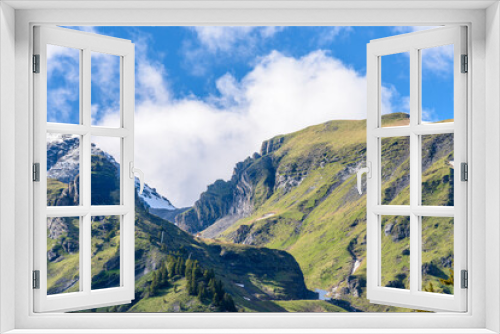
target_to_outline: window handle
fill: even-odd
[[[144,174],[140,169],[136,168],[134,168],[134,162],[130,162],[129,165],[129,171],[130,175],[129,175],[131,179],[134,179],[134,175],[135,173],[139,174],[139,178],[140,186],[139,194],[140,196],[143,192],[144,186]]]
[[[357,188],[360,195],[362,194],[362,187],[361,189],[362,181],[362,174],[367,173],[367,178],[370,179],[371,177],[371,162],[368,162],[366,163],[367,167],[362,168],[357,171]]]

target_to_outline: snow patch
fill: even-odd
[[[168,199],[158,193],[155,189],[146,184],[145,183],[143,193],[139,197],[144,201],[149,208],[157,209],[176,210],[176,206],[175,208]],[[136,177],[135,182],[135,188],[139,188],[140,184],[138,179]]]

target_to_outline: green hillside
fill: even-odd
[[[193,207],[176,216],[175,225],[150,213],[136,193],[135,245],[136,297],[132,304],[93,310],[99,312],[220,312],[233,310],[232,302],[238,312],[341,312],[345,311],[406,312],[411,310],[372,304],[366,298],[366,196],[357,193],[355,173],[366,161],[366,121],[341,120],[328,122],[265,141],[260,152],[236,164],[232,178],[226,181],[218,180],[209,186]],[[423,290],[439,293],[453,293],[453,219],[431,217],[422,219],[423,264],[422,268]],[[78,290],[78,219],[57,219],[48,220],[48,247],[49,293],[63,293]],[[426,136],[422,137],[422,201],[424,205],[453,205],[453,134]],[[381,226],[382,248],[382,285],[402,289],[409,288],[409,217],[383,216]],[[119,231],[116,217],[94,217],[92,225],[92,288],[97,289],[115,286],[119,283]],[[382,203],[388,205],[409,203],[409,138],[398,137],[382,139]],[[101,156],[92,157],[92,183],[102,185],[92,191],[93,204],[117,202],[116,166]],[[52,205],[76,205],[78,176],[69,185],[52,179],[49,183],[48,202]],[[407,114],[392,114],[383,117],[383,125],[403,125],[409,120]],[[182,261],[187,268],[190,261],[196,261],[198,274],[180,267]],[[326,300],[318,300],[317,290],[326,295]],[[214,272],[212,282],[204,273]]]
[[[355,172],[365,160],[366,121],[332,121],[321,125],[313,126],[292,134],[273,138],[270,142],[279,142],[276,149],[255,159],[253,164],[260,164],[259,159],[271,159],[276,173],[276,181],[269,197],[261,203],[259,184],[264,182],[253,180],[248,181],[256,186],[254,192],[254,210],[250,216],[239,220],[216,237],[221,240],[285,250],[294,256],[301,268],[308,288],[313,291],[318,288],[329,291],[334,298],[351,301],[353,305],[367,311],[386,311],[386,307],[367,304],[364,300],[366,280],[366,196],[357,194]],[[449,164],[453,159],[453,135],[436,135],[423,137],[423,205],[453,205],[453,167]],[[449,277],[453,259],[453,221],[447,218],[425,218],[423,241],[426,251],[423,255],[423,277],[426,288],[431,281],[434,291],[452,293],[452,288],[441,281]],[[409,262],[409,222],[406,217],[383,217],[382,230],[382,285],[398,288],[408,288]],[[409,204],[409,142],[407,138],[391,138],[382,140],[382,200],[384,204]],[[388,125],[402,123],[407,115],[390,115]]]
[[[277,305],[272,301],[306,299],[315,295],[306,289],[301,270],[294,258],[286,252],[272,249],[200,240],[181,230],[171,223],[149,213],[136,193],[135,246],[136,298],[132,304],[89,311],[110,312],[155,312],[170,311],[189,312],[208,311],[213,312],[229,310],[216,306],[213,300],[205,298],[202,302],[195,296],[185,295],[186,279],[180,274],[168,279],[168,285],[159,287],[153,296],[149,290],[162,266],[168,264],[169,255],[186,261],[197,261],[201,271],[212,271],[215,279],[224,286],[223,290],[236,305],[238,311],[286,311],[283,307]],[[48,269],[48,290],[50,294],[74,292],[79,290],[79,220],[74,218],[50,218],[47,225]],[[119,286],[119,250],[120,234],[118,216],[92,217],[92,290]],[[104,194],[94,191],[95,198],[105,201],[111,200],[116,191],[110,178],[114,178],[111,163],[101,159],[92,159],[95,183],[109,185],[101,188]],[[54,196],[63,196],[61,191],[50,191],[49,203],[57,203],[59,199]],[[51,180],[60,188],[68,188],[62,182]],[[202,284],[204,279],[198,278],[196,284]],[[205,289],[209,291],[207,281]],[[106,173],[98,173],[102,169]]]

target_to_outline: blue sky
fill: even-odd
[[[235,163],[258,150],[262,141],[278,134],[287,133],[332,119],[366,119],[366,45],[371,40],[422,29],[409,27],[81,27],[76,29],[132,40],[136,47],[136,165],[145,170],[147,182],[164,194],[178,207],[191,205],[208,184],[218,178],[229,179]],[[423,54],[423,116],[427,122],[453,118],[453,88],[450,47],[444,47],[439,50],[430,50]],[[78,72],[62,70],[62,64],[77,68],[77,61],[70,53],[56,50],[53,58],[49,57],[49,76],[48,121],[78,123]],[[113,126],[117,125],[118,63],[115,57],[96,54],[92,59],[92,102],[93,124]],[[401,54],[383,58],[383,104],[385,112],[408,112],[409,78],[408,56]],[[106,141],[102,140],[101,144],[106,150]]]

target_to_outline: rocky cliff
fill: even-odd
[[[285,311],[271,301],[304,299],[311,296],[311,292],[307,290],[301,270],[294,258],[286,252],[267,248],[206,242],[183,231],[171,223],[152,214],[152,199],[161,200],[154,189],[147,187],[148,191],[141,198],[136,191],[135,253],[136,297],[133,303],[116,308],[103,308],[100,312],[114,311],[127,312],[158,312],[162,310],[155,302],[155,298],[148,293],[148,289],[161,265],[170,254],[186,259],[197,260],[202,269],[213,270],[216,278],[224,284],[224,289],[232,296],[239,310],[258,311]],[[80,222],[78,218],[69,217],[65,218],[49,218],[47,223],[48,294],[54,294],[79,290],[79,242]],[[92,217],[92,289],[98,289],[112,287],[119,283],[119,255],[120,225],[117,216]],[[49,183],[51,187],[48,196],[49,205],[75,205],[79,203],[78,190],[79,174],[68,170],[70,166],[78,170],[79,158],[77,152],[79,144],[77,138],[69,136],[47,142],[51,158],[49,165]],[[93,183],[102,186],[95,197],[96,205],[101,201],[108,201],[118,189],[117,172],[118,165],[112,157],[93,145],[92,156]],[[185,286],[175,283],[175,288],[162,289],[159,293],[161,297],[172,301],[173,309],[180,309],[179,303],[183,303],[183,311],[205,311],[210,312],[214,310],[210,302],[202,305],[195,302],[196,296],[191,297],[183,292]],[[63,166],[58,171],[53,170],[58,166]]]
[[[365,163],[366,145],[366,121],[356,121],[333,121],[307,128],[291,134],[276,137],[263,143],[261,152],[236,165],[233,178],[223,184],[229,189],[228,202],[223,204],[224,210],[218,210],[218,202],[209,197],[201,199],[193,209],[192,220],[184,220],[181,227],[193,233],[205,228],[201,233],[203,237],[212,238],[234,243],[285,250],[294,256],[302,270],[309,290],[321,289],[327,291],[327,295],[336,300],[348,301],[359,309],[370,311],[387,311],[396,309],[372,304],[365,299],[366,283],[366,196],[357,194],[355,173]],[[445,134],[422,137],[422,200],[424,205],[453,205],[453,180],[454,176],[453,135]],[[423,282],[426,287],[430,283],[437,292],[453,293],[441,280],[450,276],[450,260],[453,256],[453,220],[434,217],[427,221],[423,240],[430,250],[423,254]],[[409,143],[407,138],[397,137],[382,140],[382,200],[384,204],[409,205]],[[409,225],[405,217],[386,217],[383,224],[383,285],[405,289],[408,285],[409,263]],[[385,125],[397,125],[408,120],[408,114],[392,114],[382,117]],[[212,209],[210,219],[197,209],[197,205]],[[239,203],[244,203],[240,215],[235,217],[232,213],[238,211]],[[213,191],[219,184],[208,186]],[[247,190],[238,193],[236,189]],[[189,226],[194,221],[197,225]]]

